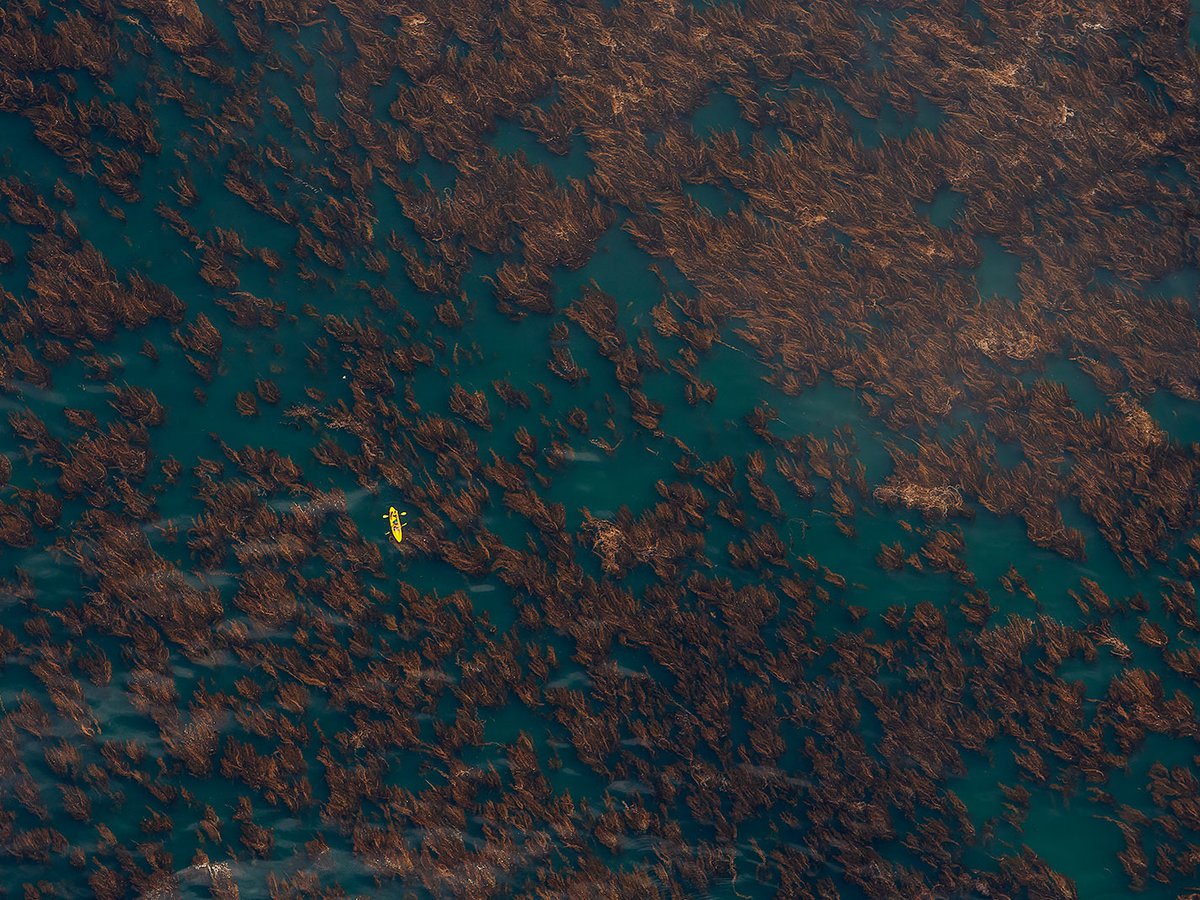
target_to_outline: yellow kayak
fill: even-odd
[[[389,507],[388,513],[384,518],[388,519],[392,535],[398,543],[402,541],[402,533],[403,523],[401,517],[407,515],[407,512],[399,514],[395,507]]]

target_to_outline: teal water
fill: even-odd
[[[788,865],[760,865],[761,853],[804,855],[818,823],[814,786],[863,764],[804,704],[860,698],[841,731],[864,759],[878,761],[908,721],[932,744],[952,737],[923,718],[924,690],[986,713],[969,683],[944,689],[926,667],[931,654],[888,618],[932,606],[964,666],[980,664],[973,604],[990,603],[989,629],[1108,628],[1130,657],[1074,649],[1052,664],[1010,672],[1013,692],[1080,691],[1085,728],[1118,680],[1134,668],[1154,672],[1166,696],[1194,697],[1194,682],[1136,636],[1143,622],[1180,632],[1165,595],[1196,578],[1181,569],[1195,522],[1171,534],[1165,558],[1129,572],[1078,502],[1059,509],[1087,549],[1078,561],[1033,544],[1019,516],[994,514],[973,500],[944,521],[874,499],[913,440],[873,415],[863,392],[822,371],[812,386],[786,393],[734,321],[679,371],[685,342],[657,328],[665,311],[682,321],[698,290],[672,261],[642,250],[627,210],[614,203],[580,266],[557,261],[548,272],[549,313],[504,310],[495,298],[501,267],[532,255],[522,230],[443,243],[404,211],[413,201],[475,202],[467,156],[396,164],[404,191],[369,172],[355,185],[326,145],[302,140],[342,114],[343,73],[355,58],[350,24],[331,8],[324,23],[269,32],[282,60],[312,78],[312,112],[282,70],[240,85],[263,103],[281,97],[297,128],[265,113],[208,156],[202,122],[151,88],[151,69],[174,66],[160,39],[101,79],[80,73],[77,103],[102,95],[150,105],[162,151],[143,156],[130,203],[49,152],[25,117],[0,112],[7,172],[47,199],[60,181],[75,195],[68,216],[123,284],[139,272],[181,298],[184,320],[124,329],[51,367],[48,384],[11,372],[0,395],[10,473],[0,501],[25,508],[34,488],[62,497],[61,514],[0,554],[6,778],[0,789],[7,828],[54,827],[68,848],[23,856],[5,834],[9,885],[58,884],[61,896],[86,895],[98,871],[122,870],[126,894],[150,893],[149,870],[171,871],[182,896],[208,896],[215,871],[194,860],[200,848],[249,898],[302,878],[355,895],[470,893],[474,868],[488,871],[478,895],[534,892],[547,871],[600,880],[639,872],[666,894],[668,879],[655,866],[707,846],[730,854],[715,876],[687,882],[691,896],[776,896]],[[983,878],[1026,845],[1085,897],[1128,896],[1118,806],[1162,814],[1147,784],[1154,761],[1195,770],[1196,733],[1151,733],[1110,761],[1098,786],[1058,761],[1038,784],[1012,760],[1037,743],[998,733],[935,777],[961,800],[978,837],[955,834],[963,867]],[[179,595],[209,596],[178,623],[154,606],[155,584],[113,586],[71,559],[71,548],[100,553],[94,508],[131,509],[135,502],[62,494],[58,466],[18,434],[19,415],[31,412],[76,453],[125,420],[111,402],[125,385],[153,390],[166,418],[148,429],[149,468],[128,484],[150,500],[144,517],[120,516],[131,537],[109,562],[151,557]],[[687,483],[705,502],[697,547],[662,566],[638,559],[614,576],[587,540],[588,517],[630,524]],[[225,176],[239,149],[261,166],[269,195],[311,225],[350,196],[371,210],[370,228],[340,242],[341,268],[296,253],[297,229],[233,196]],[[922,97],[910,116],[884,100],[873,118],[853,109],[830,82],[797,71],[776,102],[828,104],[864,153],[937,135],[950,119]],[[589,139],[577,132],[560,155],[511,115],[484,133],[484,149],[533,169],[550,200],[596,191]],[[435,415],[453,421],[481,464],[516,464],[570,541],[488,479],[420,438]],[[608,352],[573,316],[593,290],[609,295],[621,346],[632,347],[654,426],[645,428]],[[983,304],[1020,303],[1028,261],[985,234],[970,281]],[[1059,384],[1084,418],[1116,415],[1111,399],[1068,354],[1053,354],[1018,380]],[[27,255],[41,232],[9,212],[0,229],[15,258],[0,270],[6,321],[33,291]],[[771,805],[743,810],[703,808],[689,765],[723,780],[753,776],[775,786]],[[1200,441],[1198,405],[1161,385],[1141,405],[1180,453]],[[730,94],[713,89],[687,121],[698,145],[730,131],[748,148],[757,133]],[[753,198],[714,170],[683,179],[683,193],[717,221],[753,211]],[[217,694],[213,772],[193,772],[168,741]],[[219,227],[236,231],[250,252],[235,262],[236,286],[212,285],[198,274]],[[473,555],[502,545],[557,567],[553,595]],[[211,380],[201,378],[174,336],[205,315],[222,334]],[[927,813],[884,804],[899,833],[873,848],[891,863],[935,874],[905,842]],[[54,706],[63,688],[39,661],[61,652],[95,728],[90,735]],[[914,209],[938,229],[955,230],[974,199],[946,186]],[[201,3],[230,52],[213,56],[243,74],[252,62],[227,7]],[[272,451],[296,465],[296,480],[256,479],[231,457],[248,447]],[[612,849],[595,832],[603,810],[650,809],[659,825],[622,834]],[[617,709],[609,754],[590,759],[577,735],[606,708]],[[893,643],[875,673],[853,671],[838,653],[858,640]],[[140,631],[78,612],[119,587]],[[199,199],[179,212],[200,243],[183,240],[155,208],[174,207],[183,175]],[[452,385],[488,398],[489,428],[453,413]],[[239,325],[230,302],[251,296],[272,302],[273,326]],[[1194,269],[1144,285],[1145,297],[1195,297]],[[1000,466],[1014,471],[1027,460],[1019,443],[980,424]],[[180,76],[203,110],[219,111],[227,89],[186,72]],[[645,710],[669,716],[688,747],[651,744]],[[864,891],[833,855],[812,865],[842,895]],[[779,753],[762,752],[749,706],[773,708]],[[244,797],[274,842],[256,854],[237,812]],[[703,580],[772,598],[760,620]],[[450,290],[422,291],[420,268],[443,266],[461,255]],[[272,760],[288,790],[229,762],[238,753]],[[780,556],[754,561],[741,543],[768,528],[780,538]],[[229,514],[216,547],[188,546],[204,516]],[[45,748],[61,737],[82,759],[66,776],[52,767]],[[1004,821],[1005,787],[1031,791],[1022,827]],[[523,821],[503,799],[541,777],[545,784]],[[382,111],[408,88],[408,76],[375,87],[380,121],[404,121]],[[396,546],[381,519],[391,504],[411,511],[404,542]],[[85,823],[69,815],[59,784],[84,789],[92,807]],[[223,468],[215,481],[249,488],[204,502],[206,460]],[[1053,745],[1068,740],[1067,723],[1026,723],[1024,710],[1011,716]],[[476,498],[479,516],[453,520],[437,493]],[[894,23],[881,19],[868,57],[882,71]],[[109,682],[87,680],[85,654],[100,651],[113,663]],[[273,141],[296,160],[295,178],[258,154]],[[731,487],[683,474],[730,461]],[[112,760],[135,741],[148,761],[133,775]],[[1176,896],[1188,878],[1146,881],[1143,896]],[[376,427],[356,432],[345,412],[357,404],[395,404],[362,415]],[[636,609],[642,629],[615,628],[606,605]],[[769,674],[809,655],[799,688]],[[555,349],[587,375],[573,382],[549,368]],[[49,713],[46,730],[16,712],[33,700]],[[280,397],[237,409],[269,378]],[[899,544],[905,561],[895,570],[876,562],[881,550]],[[498,379],[528,396],[528,408],[502,402]],[[124,47],[144,28],[122,20],[112,26]],[[874,774],[857,789],[864,805],[883,789]],[[465,812],[416,812],[414,796]],[[369,834],[391,834],[390,856],[370,849]],[[135,853],[126,859],[101,834],[100,822]],[[315,661],[328,660],[336,677],[312,684]],[[1099,584],[1114,606],[1099,610],[1086,584]],[[340,53],[325,47],[327,27],[346,39]],[[355,465],[363,453],[407,468]],[[95,426],[72,423],[68,410],[93,412]],[[221,837],[202,836],[209,806]],[[808,492],[785,476],[798,460]],[[469,32],[446,46],[473,54]],[[1043,705],[1048,718],[1069,708],[1061,698]],[[22,339],[43,356],[48,334]],[[254,589],[270,597],[269,615],[253,604]],[[520,428],[537,447],[525,464]],[[1161,828],[1145,840],[1175,846]],[[1013,588],[1013,568],[1034,596]],[[1098,740],[1117,754],[1110,727]],[[578,835],[544,825],[569,821]]]

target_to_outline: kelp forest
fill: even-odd
[[[1035,898],[1200,897],[1200,5],[1182,0],[487,0],[7,0],[0,10],[0,894],[15,897]]]

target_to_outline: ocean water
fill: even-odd
[[[101,96],[150,101],[163,151],[142,157],[138,202],[122,203],[123,222],[107,213],[113,194],[48,151],[24,117],[0,112],[0,151],[6,171],[47,198],[61,181],[75,194],[69,217],[122,279],[136,271],[172,290],[186,305],[185,323],[206,315],[224,340],[211,383],[196,378],[169,324],[160,319],[96,345],[113,370],[104,378],[79,355],[54,367],[49,387],[14,377],[0,394],[0,413],[34,412],[63,443],[81,439],[66,410],[90,410],[103,429],[120,418],[109,403],[122,384],[152,389],[166,411],[164,424],[148,429],[153,520],[134,524],[153,551],[190,583],[217,592],[223,625],[244,625],[259,643],[306,652],[286,627],[272,633],[236,606],[247,571],[231,556],[211,567],[188,547],[189,529],[202,512],[194,470],[201,460],[224,461],[227,479],[238,479],[220,446],[268,448],[295,462],[308,493],[341,490],[356,536],[382,557],[381,572],[358,571],[355,586],[378,621],[413,618],[413,595],[463,599],[476,621],[494,627],[492,650],[507,634],[557,654],[544,688],[598,691],[574,634],[543,620],[530,628],[520,612],[536,602],[493,572],[468,577],[431,553],[407,553],[390,538],[383,517],[390,505],[412,510],[405,540],[420,545],[423,517],[392,484],[317,460],[322,440],[358,453],[358,442],[346,430],[299,425],[285,415],[295,405],[353,405],[355,380],[365,377],[355,352],[328,335],[331,316],[438,347],[434,363],[395,377],[389,400],[403,407],[406,390],[426,413],[448,414],[452,383],[489,396],[492,429],[465,426],[481,460],[517,458],[517,429],[526,428],[543,452],[556,439],[567,449],[537,494],[560,506],[567,533],[579,533],[588,515],[611,521],[627,510],[636,517],[662,500],[655,486],[679,479],[680,446],[707,463],[730,457],[742,472],[747,455],[767,446],[748,429],[745,417],[767,406],[776,414],[767,428],[778,439],[852,440],[869,491],[842,514],[832,480],[813,475],[814,496],[801,499],[771,465],[762,477],[782,503],[778,518],[745,501],[743,528],[712,514],[703,528],[710,577],[775,589],[773,574],[739,565],[729,548],[768,522],[779,532],[791,568],[811,556],[829,576],[808,639],[825,646],[848,633],[886,634],[888,608],[930,603],[942,612],[952,635],[968,629],[961,607],[975,589],[989,593],[997,622],[1044,617],[1081,629],[1095,621],[1076,599],[1090,578],[1112,598],[1147,597],[1148,609],[1114,614],[1108,624],[1132,656],[1072,654],[1055,668],[1056,676],[1080,687],[1086,708],[1104,699],[1112,680],[1133,667],[1155,672],[1166,695],[1195,696],[1195,686],[1135,636],[1143,620],[1178,631],[1158,600],[1187,534],[1174,535],[1169,558],[1128,572],[1079,505],[1061,504],[1064,522],[1083,533],[1087,559],[1072,560],[1029,542],[1023,522],[970,503],[970,515],[936,523],[870,499],[894,468],[892,450],[911,451],[914,436],[889,429],[857,392],[826,372],[799,393],[786,393],[732,322],[691,370],[716,391],[710,403],[687,403],[684,378],[669,366],[645,373],[642,390],[663,408],[657,434],[636,424],[611,363],[578,327],[555,336],[569,306],[593,287],[614,297],[618,327],[671,360],[679,347],[654,329],[655,307],[696,296],[696,289],[670,261],[648,255],[630,234],[628,210],[616,209],[585,265],[552,271],[553,314],[512,318],[499,310],[491,287],[506,256],[473,250],[455,300],[466,324],[454,329],[437,318],[438,298],[419,290],[382,238],[393,232],[432,259],[393,190],[376,178],[369,187],[376,249],[389,258],[388,272],[372,272],[355,256],[339,271],[305,259],[315,278],[302,278],[293,228],[251,208],[224,187],[229,147],[208,158],[196,152],[199,124],[148,90],[148,60],[136,53],[103,79],[78,74],[77,104]],[[55,527],[35,529],[34,546],[0,549],[0,624],[25,643],[5,656],[0,701],[5,716],[33,696],[51,713],[51,729],[41,737],[16,728],[13,746],[42,794],[49,824],[88,860],[78,867],[9,854],[5,883],[56,885],[60,896],[85,896],[98,865],[117,866],[95,824],[101,822],[130,847],[153,839],[171,856],[182,896],[210,896],[211,870],[191,864],[198,847],[227,870],[243,897],[266,896],[276,879],[308,872],[351,895],[438,894],[414,876],[387,880],[321,810],[332,796],[318,739],[299,748],[314,803],[294,812],[238,778],[180,772],[151,717],[132,700],[134,671],[126,639],[98,628],[72,635],[68,613],[97,588],[53,544],[80,539],[88,503],[67,497]],[[1077,778],[1070,789],[1029,784],[1014,760],[1017,742],[1000,736],[946,780],[981,837],[961,850],[961,863],[980,873],[996,873],[1001,858],[1029,847],[1085,897],[1125,897],[1131,888],[1116,856],[1126,846],[1113,809]],[[530,706],[511,693],[499,704],[478,706],[483,739],[451,753],[463,768],[509,773],[512,746],[527,735],[553,795],[596,810],[654,796],[654,787],[631,777],[609,777],[581,760],[554,708]],[[240,328],[220,302],[231,295],[198,277],[200,253],[154,212],[159,202],[178,207],[173,188],[186,171],[200,199],[181,214],[207,242],[213,228],[229,228],[284,261],[278,271],[252,258],[237,263],[238,289],[279,305],[276,328]],[[79,676],[83,699],[99,726],[91,737],[55,714],[45,683],[31,671],[40,655],[30,621],[46,623],[53,644],[95,644],[113,661],[113,680],[101,687]],[[136,740],[149,756],[148,779],[112,779],[108,790],[93,789],[91,822],[67,816],[40,744],[60,738],[79,749],[85,763],[101,761],[103,747]],[[758,848],[804,847],[804,832],[766,812],[739,825],[727,874],[691,892],[712,897],[776,896],[778,875],[758,871]],[[202,693],[263,691],[269,710],[280,679],[223,647],[193,659],[170,644],[168,677],[181,710]],[[866,151],[938,131],[947,115],[925,99],[909,117],[886,103],[876,119],[862,115],[817,77],[798,74],[786,89],[806,89],[830,104]],[[567,155],[552,154],[518,119],[503,119],[484,138],[495,152],[544,169],[558,186],[585,185],[595,170],[586,138],[575,133]],[[1152,734],[1102,786],[1117,802],[1155,815],[1146,775],[1155,761],[1195,770],[1196,738]],[[467,705],[457,693],[486,628],[466,631],[457,660],[421,675],[428,697],[412,724],[428,747]],[[283,32],[271,32],[281,59],[312,77],[318,111],[331,120],[339,116],[339,73],[354,57],[350,41],[340,54],[323,50],[321,26],[312,25],[294,39],[311,56],[304,62]],[[752,126],[730,94],[714,88],[687,123],[699,142],[732,131],[741,146],[778,147],[778,128]],[[980,303],[1021,304],[1022,259],[991,236],[980,236],[972,278]],[[350,767],[361,757],[346,736],[377,714],[312,691],[301,721]],[[1024,384],[1060,383],[1084,418],[1114,414],[1108,397],[1076,362],[1062,355],[1021,373]],[[383,783],[416,794],[453,786],[451,766],[415,746],[388,750]],[[930,565],[886,571],[873,561],[880,547],[897,543],[917,556],[937,529],[960,537],[968,581]],[[1179,448],[1200,443],[1200,405],[1159,389],[1142,405]],[[0,501],[37,487],[55,493],[57,472],[2,424],[12,474]],[[545,550],[528,519],[507,507],[493,486],[479,523],[511,548]],[[607,648],[616,670],[635,682],[643,673],[673,697],[675,678],[645,645],[623,638]],[[16,299],[28,294],[33,229],[8,219],[0,224],[15,261],[0,270],[0,285]],[[497,873],[489,893],[499,896],[529,890],[540,867],[574,866],[583,852],[563,846]],[[645,833],[597,856],[612,873],[647,869],[674,852],[661,837]],[[697,181],[683,192],[716,219],[754,213],[751,198],[731,183]],[[266,113],[239,134],[248,148],[279,142],[305,167],[330,164]],[[347,192],[331,178],[286,179],[277,172],[271,191],[308,213]],[[453,197],[460,173],[424,153],[403,175],[413,189]],[[973,199],[946,187],[918,210],[937,229],[956,230]],[[807,728],[783,720],[780,779],[816,779],[801,751]],[[254,823],[273,831],[273,849],[259,858],[238,844],[235,814],[241,797],[252,799]],[[374,655],[413,653],[423,632],[379,629],[353,665],[367,671]],[[397,830],[417,858],[428,831],[364,800],[360,821]],[[199,3],[233,51],[227,64],[241,70],[252,63],[221,3]],[[1143,297],[1196,297],[1196,271],[1184,270],[1136,288]],[[274,70],[255,89],[287,100],[298,124],[309,121],[291,78]],[[320,605],[294,578],[321,579],[338,562],[312,555],[294,572],[276,561],[304,602]],[[276,755],[280,745],[225,715],[218,735]],[[264,377],[276,382],[282,399],[241,416],[234,403]],[[713,840],[714,828],[677,801],[680,845]],[[589,377],[572,386],[547,370],[548,347],[562,346]],[[482,849],[498,824],[475,808],[460,827],[467,850]],[[888,731],[864,700],[855,731],[871,755]],[[257,491],[261,504],[284,516],[311,502],[303,492]],[[460,492],[473,482],[419,453],[428,480]],[[1019,829],[1005,819],[1006,787],[1029,786],[1028,813]],[[349,647],[360,623],[343,611],[323,610],[334,638]],[[877,851],[890,862],[925,871],[901,834]],[[209,81],[184,75],[200,106],[217,111],[226,95]],[[530,395],[530,408],[504,407],[490,387],[499,378]],[[841,895],[862,894],[833,858],[818,862]],[[1172,897],[1191,884],[1181,876],[1167,884],[1148,879],[1143,897]],[[762,631],[764,644],[779,653],[787,602]],[[13,801],[11,778],[2,803],[21,829],[39,818]],[[731,707],[726,724],[734,747],[748,745],[746,720]],[[1018,443],[999,445],[995,464],[1014,470],[1025,458]],[[220,842],[197,838],[206,807],[223,823]],[[619,581],[642,597],[655,580],[642,566]],[[551,427],[576,407],[588,414],[589,432]],[[585,574],[602,582],[609,577],[585,546],[575,554]],[[943,428],[946,441],[979,421],[959,409]],[[156,776],[188,793],[165,802],[148,789]],[[1011,565],[1018,569],[1036,600],[1003,588]],[[381,119],[403,79],[376,89]],[[879,18],[878,65],[885,66],[890,19]],[[712,673],[726,691],[751,677],[732,670]],[[142,824],[156,811],[169,816],[172,826],[159,834]],[[396,310],[374,303],[370,289],[383,286],[397,299]],[[891,691],[909,690],[900,669],[879,676]],[[150,60],[168,67],[172,54],[152,38]],[[183,465],[172,485],[158,467],[169,458]],[[32,602],[14,587],[20,571],[36,588]],[[117,23],[125,42],[152,27]],[[330,28],[350,31],[332,6],[323,13]],[[328,847],[315,856],[304,846],[320,834]],[[379,434],[381,446],[400,445],[404,434]]]

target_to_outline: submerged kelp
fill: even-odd
[[[1198,429],[1197,60],[1184,4],[1126,5],[583,2],[544,4],[86,0],[55,6],[24,0],[0,15],[0,336],[7,446],[0,456],[1,839],[11,888],[38,895],[519,895],[1053,896],[1138,890],[1173,896],[1194,886],[1200,851],[1196,763]],[[379,522],[390,504],[411,513],[399,545]]]

